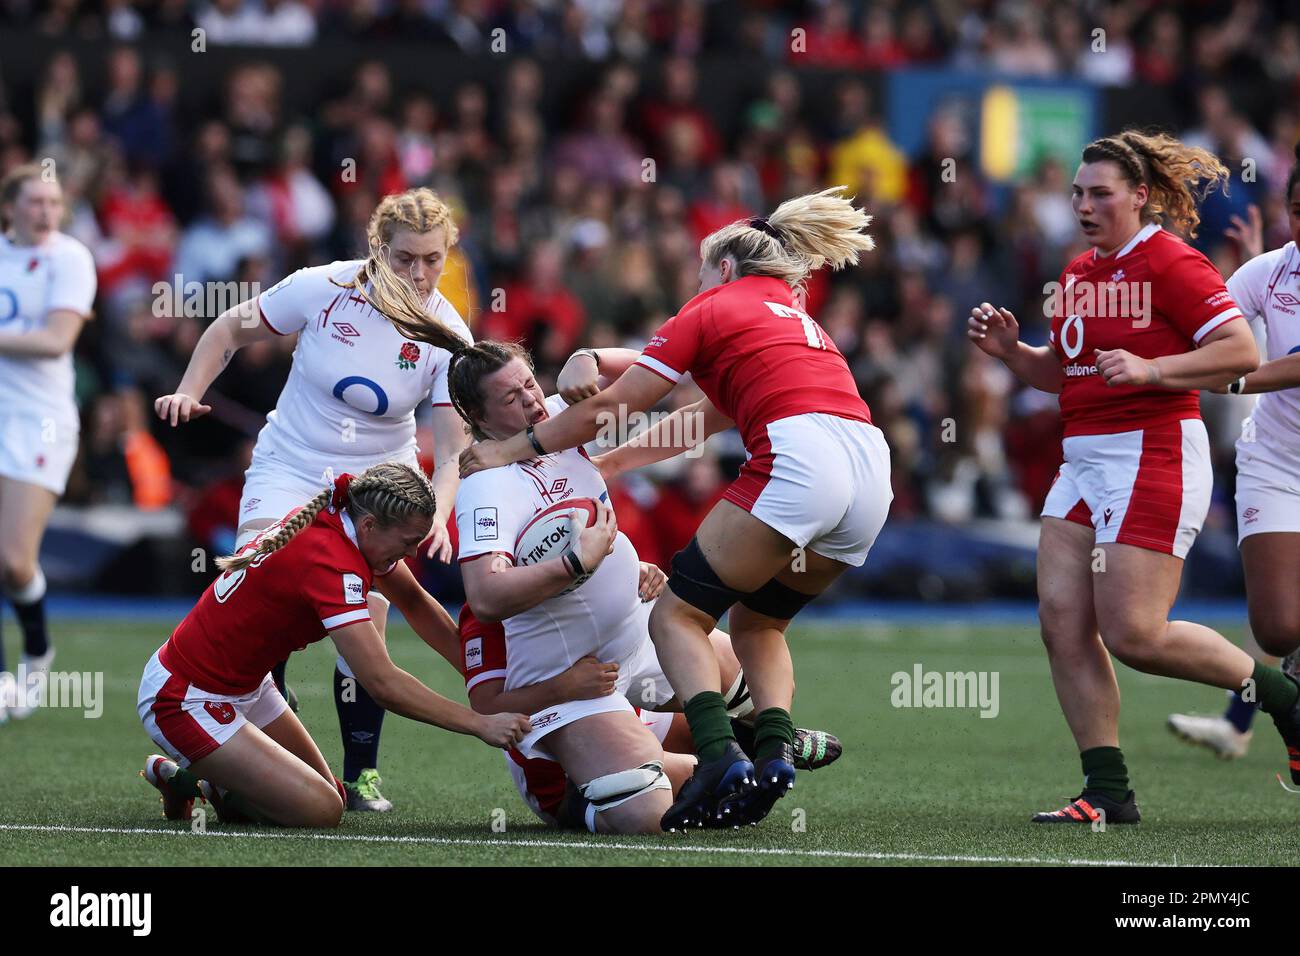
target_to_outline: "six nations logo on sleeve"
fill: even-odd
[[[474,533],[474,540],[478,541],[491,540],[497,540],[498,536],[497,507],[481,507],[475,509],[473,517]]]

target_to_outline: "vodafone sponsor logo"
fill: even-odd
[[[1077,363],[1073,363],[1064,367],[1064,372],[1067,377],[1083,377],[1091,375],[1096,375],[1098,372],[1096,365],[1085,365]]]

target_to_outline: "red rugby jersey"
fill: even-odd
[[[823,413],[870,423],[870,413],[857,388],[846,361],[829,336],[809,315],[793,306],[792,289],[782,280],[770,277],[749,276],[712,288],[694,297],[653,336],[636,363],[675,383],[688,371],[711,402],[735,422],[748,450],[760,447],[768,423],[798,414]]]
[[[1060,401],[1065,436],[1116,433],[1199,417],[1199,393],[1195,390],[1176,391],[1157,387],[1107,386],[1096,368],[1096,350],[1122,349],[1147,359],[1189,352],[1215,329],[1242,315],[1218,272],[1205,256],[1156,224],[1148,224],[1116,254],[1102,258],[1092,249],[1073,260],[1060,275],[1061,297],[1053,306],[1051,341],[1065,375]]]
[[[159,654],[165,668],[205,691],[233,696],[253,692],[274,665],[338,628],[370,619],[367,599],[374,575],[355,543],[355,532],[346,513],[323,510],[283,548],[259,559],[246,569],[221,574],[206,590],[193,610],[181,621]],[[245,545],[240,554],[256,547],[257,543],[296,511]]]

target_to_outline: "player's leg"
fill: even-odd
[[[1300,533],[1273,532],[1249,535],[1242,540],[1241,550],[1246,582],[1249,618],[1253,637],[1261,651],[1268,656],[1283,658],[1293,654],[1300,645]],[[1295,507],[1300,510],[1300,499],[1295,499]]]
[[[1135,805],[1131,814],[1110,804],[1124,805],[1130,793],[1126,764],[1118,744],[1119,690],[1111,660],[1099,634],[1093,606],[1094,533],[1091,525],[1049,516],[1042,517],[1037,562],[1040,632],[1047,654],[1057,698],[1078,750],[1085,780],[1082,795],[1063,809],[1036,814],[1032,819],[1038,823],[1088,822],[1099,803],[1113,821],[1137,815]]]
[[[342,818],[343,802],[315,745],[310,744],[322,766],[313,766],[278,742],[276,737],[304,750],[303,739],[311,741],[296,715],[287,710],[263,730],[248,722],[232,737],[209,755],[193,763],[188,772],[223,790],[223,799],[257,821],[292,827],[336,827]]]
[[[545,737],[545,745],[591,805],[586,814],[588,825],[600,833],[659,833],[661,818],[671,802],[672,792],[669,779],[663,772],[664,754],[661,743],[630,708],[590,715],[561,727]]]
[[[48,674],[54,655],[50,642],[46,623],[45,602],[46,582],[38,561],[40,544],[58,495],[41,485],[0,476],[0,582],[19,620],[23,636],[23,642],[14,701],[8,715],[17,718],[28,717],[41,702],[40,694],[47,681],[40,674]]]
[[[1206,715],[1190,713],[1172,713],[1167,720],[1167,728],[1181,740],[1211,750],[1219,759],[1230,760],[1246,756],[1253,735],[1252,726],[1258,707],[1253,697],[1246,699],[1240,689],[1228,692],[1228,704],[1221,715]],[[1241,647],[1256,661],[1271,666],[1278,664],[1278,659],[1267,654],[1259,647],[1248,628]]]
[[[334,699],[344,751],[343,781],[348,795],[348,810],[386,812],[394,806],[379,790],[378,758],[379,744],[385,712],[356,679],[340,655],[336,661],[333,682]],[[386,624],[389,606],[387,598],[372,590],[367,599],[372,622],[381,636],[386,638]]]

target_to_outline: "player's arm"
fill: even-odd
[[[1287,355],[1261,364],[1257,370],[1245,376],[1241,393],[1250,394],[1268,392],[1300,387],[1300,353]]]
[[[392,571],[374,579],[374,587],[390,600],[421,639],[459,671],[460,665],[460,645],[456,623],[438,601],[421,586],[405,562],[399,561]]]
[[[0,334],[0,354],[42,358],[55,358],[71,351],[84,324],[86,316],[71,309],[55,309],[48,313],[44,327],[26,332]]]
[[[647,411],[671,391],[674,383],[640,365],[633,365],[609,387],[537,425],[532,432],[541,446],[548,453],[581,446],[596,437],[603,423],[625,416],[634,411]],[[486,468],[496,467],[536,456],[537,452],[525,431],[505,440],[480,442],[472,445],[461,454],[460,472],[463,477]]]
[[[527,717],[519,713],[481,715],[436,693],[391,661],[383,640],[368,619],[336,629],[330,635],[340,653],[359,682],[383,709],[454,732],[475,736],[492,746],[505,747],[514,745],[525,736],[530,727]]]
[[[1221,388],[1259,368],[1259,352],[1247,322],[1231,319],[1206,335],[1197,348],[1185,353],[1145,359],[1123,350],[1096,351],[1098,371],[1108,385],[1154,386],[1174,390]]]
[[[453,508],[460,479],[459,470],[459,455],[471,442],[463,421],[453,407],[436,404],[432,410],[431,427],[435,453],[435,467],[432,477],[436,506],[431,538],[427,553],[430,558],[436,556],[444,563],[449,563],[452,555],[451,539],[447,531],[447,523]]]
[[[734,426],[734,422],[718,410],[707,397],[678,409],[624,444],[593,459],[605,479],[676,456],[701,445],[711,435]]]
[[[599,349],[585,349],[574,353],[566,362],[557,379],[557,392],[571,405],[596,394],[601,389],[607,387],[636,362],[641,353],[637,350],[625,348],[603,348]]]
[[[614,691],[618,672],[618,664],[602,662],[591,656],[585,656],[561,673],[538,683],[506,691],[504,679],[485,680],[469,689],[469,699],[473,710],[481,714],[492,714],[504,712],[535,713],[549,707],[575,700],[590,699],[608,695]]]
[[[462,577],[468,603],[475,616],[484,622],[498,622],[529,609],[560,593],[572,583],[575,575],[565,560],[555,559],[516,567],[507,553],[493,551],[461,562]],[[613,509],[603,502],[596,502],[597,514],[591,525],[583,529],[575,547],[582,569],[592,573],[612,550],[617,530]]]
[[[1050,346],[1033,347],[1019,340],[1017,320],[1009,310],[995,307],[986,302],[972,309],[968,324],[968,335],[983,352],[1001,360],[1023,383],[1045,392],[1061,393],[1065,377],[1058,358]]]
[[[278,334],[261,321],[258,299],[254,297],[238,304],[220,315],[204,332],[198,342],[182,379],[175,392],[155,399],[155,410],[159,417],[175,425],[207,414],[211,409],[200,400],[238,350],[255,342],[274,339]]]

